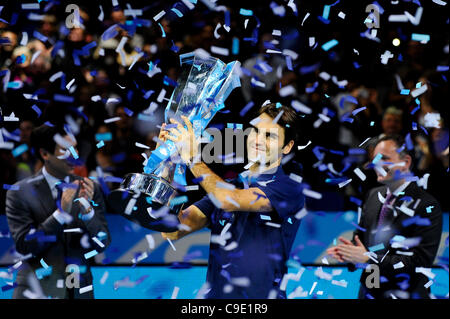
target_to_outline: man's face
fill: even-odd
[[[20,123],[20,141],[23,143],[29,143],[30,141],[30,136],[32,132],[34,126],[32,122],[26,120]]]
[[[396,134],[400,133],[402,129],[402,125],[401,116],[393,114],[385,114],[382,120],[382,128],[384,133],[388,135]]]
[[[45,161],[45,166],[48,172],[52,175],[58,178],[63,178],[66,176],[74,173],[74,164],[69,160],[73,157],[69,150],[64,148],[57,144],[54,153],[45,152],[45,154],[41,154]],[[73,140],[67,135],[63,136],[63,138],[72,145],[75,151],[78,152],[76,148],[77,143]]]
[[[376,170],[377,177],[377,181],[383,184],[388,184],[391,182],[395,181],[396,172],[398,171],[403,174],[409,170],[410,164],[410,160],[409,156],[404,156],[402,159],[397,151],[396,143],[391,140],[387,140],[381,142],[377,144],[373,153],[375,157],[377,154],[381,154],[381,159],[376,163],[380,163],[382,168],[386,171],[387,174],[384,177],[383,174]]]
[[[121,106],[117,108],[115,112],[115,116],[120,117],[120,120],[115,122],[117,127],[120,129],[126,129],[130,127],[132,123],[131,124],[131,119],[127,114],[125,111],[124,107]]]
[[[5,31],[2,35],[3,38],[7,38],[9,39],[9,43],[6,43],[2,45],[2,50],[9,52],[12,52],[17,45],[17,36],[15,33],[8,31],[6,33]]]
[[[249,161],[259,161],[268,165],[272,164],[279,160],[283,153],[283,144],[285,136],[284,133],[284,128],[275,123],[272,123],[273,119],[265,113],[262,113],[257,119],[251,130],[247,140],[248,157]]]

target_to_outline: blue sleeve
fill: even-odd
[[[303,208],[305,200],[303,193],[303,189],[302,185],[291,179],[287,175],[283,175],[273,181],[268,183],[264,186],[259,184],[256,187],[263,191],[269,200],[274,209],[283,220],[294,215]]]
[[[206,194],[202,199],[198,201],[193,204],[195,206],[208,218],[209,224],[210,226],[211,224],[211,218],[212,214],[216,208],[216,207]]]

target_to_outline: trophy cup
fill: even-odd
[[[144,163],[144,172],[127,174],[121,183],[119,188],[110,192],[107,198],[112,210],[130,220],[148,229],[165,232],[172,232],[177,230],[179,225],[178,214],[186,200],[186,196],[178,196],[178,190],[183,190],[186,183],[185,176],[186,166],[182,163],[173,159],[177,153],[176,146],[171,140],[167,140],[155,149]],[[195,136],[199,139],[216,112],[225,107],[224,102],[233,89],[240,86],[238,71],[240,64],[237,60],[226,64],[215,57],[200,55],[197,51],[180,55],[181,73],[176,86],[165,110],[165,122],[168,123],[169,118],[174,118],[183,123],[180,116],[186,116],[192,123]]]

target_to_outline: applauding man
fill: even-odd
[[[13,298],[63,298],[68,299],[93,298],[92,279],[90,268],[91,257],[105,249],[110,244],[110,236],[104,215],[105,203],[99,186],[90,179],[73,175],[75,160],[73,156],[76,151],[76,142],[75,137],[60,128],[48,126],[44,124],[33,131],[31,137],[32,147],[44,164],[43,168],[35,175],[17,183],[15,189],[7,191],[6,213],[10,231],[15,242],[17,252],[25,256],[18,271]]]
[[[402,137],[397,135],[382,137],[377,143],[374,150],[375,156],[373,162],[377,175],[378,182],[384,185],[371,190],[368,195],[363,207],[359,222],[359,227],[354,233],[353,242],[340,237],[340,244],[328,249],[328,253],[341,262],[350,262],[351,271],[355,269],[355,265],[364,268],[361,279],[361,286],[359,294],[359,299],[403,298],[430,298],[430,269],[436,256],[442,232],[442,213],[438,202],[414,181],[410,172],[412,157],[405,149],[405,143]]]

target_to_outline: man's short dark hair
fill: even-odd
[[[276,103],[268,103],[260,108],[257,112],[258,116],[265,113],[274,119],[278,116],[280,112],[283,112],[279,119],[276,123],[284,128],[285,138],[283,142],[283,147],[292,140],[293,140],[296,145],[299,141],[300,136],[299,117],[295,110],[289,107]]]
[[[40,149],[44,149],[52,154],[55,152],[56,146],[56,142],[54,141],[54,137],[57,133],[63,136],[68,135],[61,126],[50,126],[46,124],[43,124],[32,131],[30,138],[30,145],[32,150],[37,157],[43,162],[44,161],[40,154]]]
[[[404,156],[409,155],[413,160],[413,150],[409,150],[402,135],[398,134],[393,134],[389,135],[386,135],[380,138],[376,141],[375,147],[380,143],[384,141],[392,141],[395,143],[397,151],[399,154],[400,158],[404,158]]]

